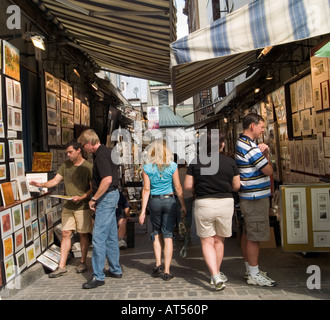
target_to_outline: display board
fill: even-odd
[[[308,252],[321,251],[326,252],[330,251],[330,184],[297,184],[293,185],[280,185],[282,219],[281,220],[282,247],[284,251],[303,252]]]

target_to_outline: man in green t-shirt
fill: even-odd
[[[64,200],[64,204],[62,214],[62,231],[61,256],[58,268],[53,272],[49,274],[49,278],[56,278],[67,273],[66,264],[68,254],[71,248],[71,241],[72,231],[77,231],[80,236],[80,242],[82,254],[80,264],[77,268],[77,273],[81,273],[87,270],[86,260],[89,246],[89,238],[88,233],[92,233],[92,212],[89,208],[88,202],[92,191],[92,164],[82,157],[82,146],[75,140],[71,140],[66,146],[66,150],[68,158],[60,167],[54,178],[44,183],[39,183],[31,180],[30,184],[37,187],[51,188],[57,185],[63,180],[65,185],[66,195],[73,198],[70,200]]]

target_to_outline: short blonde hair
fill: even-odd
[[[169,148],[168,148],[165,140],[161,139],[157,139],[151,143],[146,149],[148,162],[157,165],[158,169],[161,171],[168,167],[173,160],[173,154]]]
[[[100,143],[100,140],[98,136],[95,131],[91,129],[86,129],[88,130],[83,131],[80,135],[77,140],[79,143],[83,145],[89,142],[91,142],[92,147],[93,146],[98,143]]]

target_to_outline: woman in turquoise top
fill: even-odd
[[[176,203],[173,186],[175,190],[182,207],[182,211],[185,216],[186,210],[181,183],[180,183],[177,165],[173,160],[173,153],[167,148],[166,143],[163,139],[157,139],[147,147],[148,157],[148,163],[143,166],[143,178],[144,184],[142,192],[142,208],[139,219],[140,224],[144,223],[146,212],[146,208],[149,200],[150,218],[153,229],[152,237],[153,239],[153,245],[156,261],[156,265],[152,272],[152,276],[156,277],[162,275],[163,280],[168,281],[174,277],[170,272],[170,268],[173,252],[173,231],[176,219]],[[164,271],[161,265],[162,251],[162,242],[164,242]]]

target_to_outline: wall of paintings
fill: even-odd
[[[330,197],[329,199],[330,190],[329,185],[325,184],[301,185],[285,185],[281,186],[282,220],[282,245],[285,251],[300,251],[304,252],[323,251],[330,251]]]
[[[59,201],[48,196],[32,197],[25,172],[24,159],[24,147],[22,137],[22,104],[20,74],[20,55],[18,50],[8,42],[0,40],[0,67],[1,71],[0,76],[0,187],[1,195],[0,218],[0,287],[13,280],[23,271],[32,265],[43,251],[54,242],[54,224],[60,221],[62,207]]]

